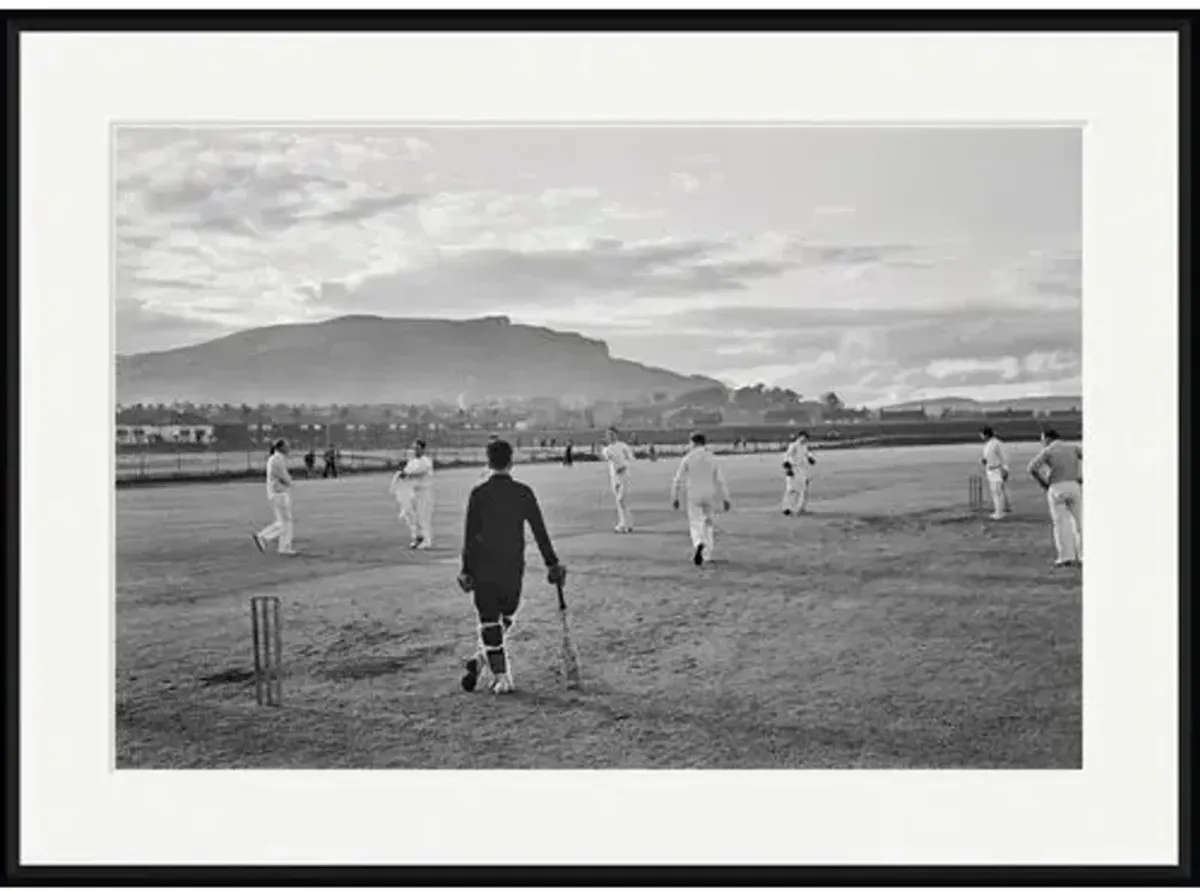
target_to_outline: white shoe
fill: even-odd
[[[291,549],[284,550],[282,548],[278,553],[279,555],[288,556],[295,556],[299,554],[297,550]]]
[[[515,691],[515,687],[510,675],[506,673],[496,678],[492,685],[491,690],[492,694],[505,694]]]
[[[431,541],[427,540],[421,540],[415,547],[415,549],[420,550],[429,550],[432,546]]]

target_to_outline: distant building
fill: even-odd
[[[120,445],[171,444],[209,444],[214,441],[215,427],[210,424],[182,425],[125,425],[117,424],[116,429],[116,443]]]
[[[173,444],[208,444],[214,441],[214,426],[206,417],[190,412],[182,412],[166,409],[144,407],[121,410],[116,415],[115,440],[118,445]]]

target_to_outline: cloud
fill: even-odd
[[[429,312],[440,307],[445,312],[485,312],[498,307],[559,306],[565,302],[620,296],[659,298],[744,290],[750,281],[778,275],[787,268],[781,264],[729,256],[730,245],[719,241],[666,239],[630,242],[605,237],[568,245],[534,245],[523,250],[508,248],[475,248],[439,251],[425,262],[386,276],[367,279],[350,288],[339,282],[325,283],[314,302],[336,312]]]
[[[151,350],[163,350],[195,343],[230,333],[233,329],[212,320],[181,315],[149,306],[137,300],[126,299],[118,302],[116,308],[116,351],[121,354],[137,353]]]
[[[990,273],[991,292],[996,295],[1013,297],[1031,305],[1043,307],[1076,307],[1082,298],[1082,254],[1076,247],[1058,250],[1037,249],[1010,259],[994,268]]]
[[[689,372],[698,372],[741,384],[760,380],[810,393],[834,389],[851,401],[879,401],[891,394],[897,399],[939,388],[968,388],[1073,379],[1081,373],[1081,319],[1078,310],[1032,314],[1019,307],[960,304],[940,307],[711,307],[679,310],[656,318],[651,326],[611,326],[589,332],[607,340],[615,354],[644,361],[657,360]]]
[[[939,381],[950,379],[961,380],[965,377],[981,374],[993,380],[997,375],[1007,382],[1015,379],[1021,372],[1021,363],[1016,357],[1006,356],[1002,358],[985,360],[966,358],[937,359],[929,363],[925,370],[928,375]]]
[[[693,193],[699,190],[701,185],[700,180],[691,174],[680,172],[671,173],[671,185],[674,190],[685,193]]]
[[[807,394],[835,388],[851,401],[959,387],[982,389],[1072,381],[1079,376],[1082,257],[1071,236],[1022,252],[966,238],[904,238],[913,229],[888,227],[834,193],[814,210],[785,202],[765,215],[742,200],[749,180],[724,156],[668,152],[605,182],[592,179],[587,166],[547,166],[530,179],[532,158],[521,155],[506,172],[499,158],[482,154],[501,176],[449,166],[449,137],[423,138],[395,131],[153,128],[117,131],[116,253],[119,341],[125,351],[169,347],[255,325],[316,320],[351,312],[462,317],[495,313],[607,339],[615,355],[689,372],[790,385]],[[689,196],[685,203],[653,191],[655,185]]]

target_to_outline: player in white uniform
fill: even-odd
[[[279,542],[278,551],[280,555],[297,555],[293,548],[293,519],[290,492],[292,481],[287,465],[288,443],[281,439],[272,444],[266,467],[266,482],[267,496],[275,517],[274,522],[252,536],[255,545],[261,552],[265,552],[265,544],[277,538]]]
[[[1054,429],[1046,429],[1042,435],[1043,447],[1028,465],[1028,472],[1046,492],[1052,521],[1054,539],[1057,552],[1056,567],[1080,567],[1082,563],[1082,446],[1063,443]]]
[[[1011,498],[1007,482],[1010,474],[1006,452],[1001,441],[990,426],[984,426],[979,433],[984,441],[983,454],[981,462],[985,469],[985,476],[989,484],[994,510],[992,516],[992,520],[1001,520],[1011,513]]]
[[[619,533],[632,532],[632,518],[627,506],[630,470],[635,458],[632,449],[620,439],[617,428],[608,428],[606,435],[607,444],[602,451],[603,458],[609,463],[611,484],[616,504],[618,519],[615,531]]]
[[[412,536],[410,548],[426,550],[432,547],[432,519],[434,507],[434,468],[432,460],[426,453],[426,444],[422,439],[414,442],[412,455],[406,463],[393,477],[390,489],[400,505],[400,518],[408,524]]]
[[[696,432],[691,438],[692,447],[682,460],[672,482],[672,505],[675,510],[679,510],[682,490],[686,488],[687,508],[694,564],[698,566],[711,559],[715,543],[714,517],[719,503],[726,513],[731,509],[729,492],[719,460],[707,447],[705,434]]]
[[[806,512],[811,466],[816,465],[816,459],[812,456],[807,444],[807,431],[799,431],[786,449],[783,459],[783,466],[785,474],[785,492],[783,502],[783,514],[789,516]]]

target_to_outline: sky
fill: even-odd
[[[321,320],[349,314],[450,318],[493,315],[604,339],[614,356],[743,385],[761,382],[815,396],[833,389],[848,403],[868,405],[952,395],[991,399],[1081,392],[1081,132],[1070,128],[585,127],[533,128],[155,128],[119,128],[115,148],[116,336],[120,354],[170,349],[256,326]]]

